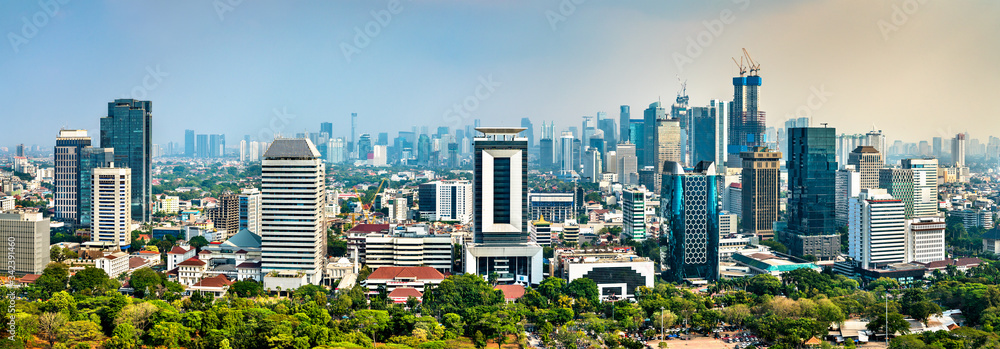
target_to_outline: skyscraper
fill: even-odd
[[[326,133],[327,136],[331,138],[333,137],[333,123],[329,122],[322,122],[320,126],[320,133]]]
[[[630,143],[620,143],[617,148],[616,152],[618,161],[617,165],[619,180],[620,183],[628,185],[638,185],[638,160],[636,156],[636,152],[635,145]]]
[[[883,189],[862,189],[859,196],[850,200],[849,219],[849,236],[848,255],[865,268],[880,268],[892,263],[903,263],[906,258],[904,205],[902,201],[894,198]]]
[[[951,149],[952,153],[952,162],[955,167],[965,167],[966,145],[966,135],[963,133],[958,133],[952,140],[952,145]]]
[[[657,142],[656,160],[655,164],[656,168],[662,170],[663,164],[668,161],[683,163],[682,156],[680,119],[676,118],[666,118],[657,120],[657,130],[656,134]]]
[[[716,173],[714,164],[704,161],[697,164],[693,172],[685,173],[681,164],[677,162],[668,161],[662,170],[663,195],[661,197],[661,210],[664,221],[669,222],[669,231],[662,232],[669,237],[668,256],[672,279],[678,282],[690,278],[701,278],[712,282],[718,278],[719,251],[719,185],[720,177]]]
[[[122,167],[104,167],[93,169],[91,180],[93,186],[91,201],[93,211],[91,225],[91,241],[107,243],[125,250],[130,247],[131,239],[131,198],[132,200],[131,189],[134,182],[131,177],[131,169]]]
[[[264,279],[264,288],[270,290],[280,286],[287,289],[289,282],[296,282],[297,275],[304,275],[304,282],[318,286],[322,280],[322,270],[326,245],[326,229],[323,214],[325,203],[325,169],[317,149],[308,139],[275,139],[265,153],[262,165],[261,207],[262,212],[261,243],[262,252],[261,269],[264,274],[275,272],[285,281]]]
[[[904,206],[904,217],[907,219],[913,218],[914,180],[914,170],[897,168],[882,168],[879,172],[879,188],[883,189],[894,198],[903,202]]]
[[[5,273],[21,276],[28,274],[41,275],[50,261],[50,220],[43,217],[41,212],[8,211],[4,212],[0,211],[0,232],[10,243],[6,249],[7,261]]]
[[[190,158],[195,156],[196,152],[195,137],[195,130],[185,130],[185,156]]]
[[[702,161],[714,162],[718,171],[723,170],[725,165],[727,140],[726,135],[728,119],[727,115],[728,109],[725,102],[713,99],[708,107],[694,107],[689,109],[689,117],[688,134],[692,136],[688,138],[690,145],[691,163],[696,164]]]
[[[611,118],[603,118],[598,121],[598,127],[603,134],[603,137],[607,144],[607,150],[614,150],[617,143],[618,136],[617,135],[618,130],[615,123],[615,120]],[[604,114],[602,112],[598,114]]]
[[[132,219],[145,222],[150,220],[152,198],[151,171],[152,107],[150,101],[142,101],[131,99],[118,99],[108,103],[108,116],[101,119],[101,148],[114,148],[115,166],[131,168],[131,192],[132,196],[131,205]]]
[[[882,154],[872,146],[858,146],[849,156],[849,165],[853,165],[856,171],[860,172],[861,184],[861,189],[871,189],[878,188],[879,182],[879,170],[884,166],[884,159]]]
[[[242,229],[244,228],[258,235],[261,235],[261,194],[258,188],[243,188],[239,196],[239,228]]]
[[[630,139],[630,106],[626,105],[622,105],[620,108],[620,118],[619,124],[620,130],[618,143],[630,142],[634,142],[635,140]]]
[[[739,153],[750,151],[753,147],[764,146],[765,116],[764,112],[758,109],[759,89],[762,83],[761,77],[756,75],[746,76],[733,77],[734,97],[730,105],[729,122],[729,167],[738,167],[741,162]]]
[[[553,140],[550,138],[544,138],[539,141],[539,150],[540,154],[539,159],[539,163],[540,171],[551,171],[554,167],[554,155]]]
[[[348,143],[347,150],[350,153],[354,153],[355,149],[357,145],[357,113],[351,113],[351,141],[349,145]]]
[[[778,220],[779,208],[780,164],[781,152],[772,152],[762,147],[756,147],[750,151],[742,152],[740,156],[742,160],[742,176],[741,180],[742,188],[742,207],[743,213],[741,217],[745,232],[759,235],[761,239],[773,239],[773,223]]]
[[[560,138],[560,172],[565,175],[571,175],[577,168],[576,166],[577,162],[574,157],[575,153],[574,144],[575,139],[571,132],[563,132]]]
[[[466,246],[464,260],[466,272],[485,276],[496,273],[498,282],[505,283],[522,282],[528,284],[539,284],[542,279],[542,248],[536,244],[529,242],[527,209],[527,138],[518,136],[525,128],[480,127],[475,129],[482,134],[475,138],[473,163],[474,171],[473,191],[474,195],[473,242]]]
[[[788,172],[788,189],[790,193],[787,204],[789,236],[784,239],[794,255],[812,255],[822,259],[837,257],[840,252],[840,244],[835,225],[836,207],[836,171],[838,167],[836,160],[836,134],[834,128],[822,127],[787,128],[788,144],[788,161],[786,165]]]
[[[425,134],[421,134],[418,139],[417,144],[417,156],[418,164],[422,166],[427,166],[431,165],[431,141],[429,136]]]
[[[652,166],[659,169],[663,163],[657,164],[659,158],[658,137],[659,120],[666,119],[666,109],[660,106],[660,102],[654,102],[644,111],[643,123],[644,133],[642,142],[636,144],[640,163],[640,167]]]
[[[16,156],[19,157],[25,157],[25,148],[24,144],[18,144],[16,148]]]
[[[209,137],[209,157],[216,158],[220,158],[224,157],[225,153],[225,147],[226,143],[224,134],[210,134]]]
[[[937,174],[938,164],[938,159],[903,159],[901,163],[903,169],[908,169],[913,171],[913,206],[912,217],[918,217],[936,215],[938,212],[938,178]]]
[[[196,147],[197,153],[196,153],[198,158],[206,158],[210,157],[211,151],[209,144],[209,135],[205,134],[197,134],[196,137],[196,143],[197,143]]]
[[[847,165],[836,172],[836,215],[835,215],[837,227],[844,227],[848,225],[848,218],[849,202],[850,198],[855,197],[860,194],[860,173],[856,171],[854,165]]]
[[[535,146],[534,128],[529,118],[524,116],[521,120],[521,127],[525,128],[526,130],[524,134],[528,141],[528,145],[529,149]]]
[[[638,241],[644,241],[647,236],[645,220],[645,192],[638,189],[627,189],[622,191],[623,224],[622,237]]]
[[[93,179],[92,177],[94,168],[111,167],[114,161],[114,151],[110,148],[104,148],[84,147],[81,152],[78,169],[79,173],[78,178],[78,217],[77,226],[91,228],[93,212]]]
[[[358,160],[367,160],[369,155],[373,150],[373,146],[370,134],[361,134],[358,140],[357,145],[357,150]]]
[[[943,141],[942,137],[933,137],[932,140],[932,156],[937,159],[941,159],[943,155],[942,141]]]
[[[82,149],[91,145],[91,140],[86,130],[60,130],[54,150],[55,219],[70,224],[77,224],[79,216],[79,184],[80,177],[79,168]]]

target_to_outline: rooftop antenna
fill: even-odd
[[[825,128],[827,127],[828,123],[821,123],[821,125]]]
[[[734,57],[732,58],[734,62],[738,66],[740,77],[743,77],[746,73],[747,72],[743,62],[743,58],[741,55],[741,58],[739,62],[736,61]]]

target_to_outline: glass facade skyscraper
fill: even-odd
[[[93,211],[92,200],[92,190],[93,186],[92,181],[93,169],[100,168],[111,167],[114,161],[114,150],[110,148],[102,148],[86,147],[82,149],[79,161],[79,190],[78,213],[79,211],[78,225],[82,227],[91,227]]]
[[[669,232],[664,232],[669,238],[668,256],[673,282],[691,278],[699,278],[714,282],[718,277],[719,251],[719,178],[713,163],[703,161],[696,165],[693,172],[685,173],[681,163],[670,161],[665,163],[662,176],[661,212],[665,221],[669,222]]]
[[[151,214],[151,192],[152,108],[151,101],[143,101],[132,99],[118,99],[108,103],[108,116],[100,119],[101,134],[100,139],[101,148],[114,148],[115,165],[119,167],[126,167],[131,169],[132,192],[131,209],[132,219],[145,222],[150,220]]]
[[[836,202],[836,172],[838,165],[836,158],[836,130],[830,127],[788,128],[788,189],[790,193],[787,208],[789,214],[788,227],[790,231],[804,235],[814,235],[831,234],[836,232],[835,216]]]
[[[79,195],[79,166],[82,149],[91,145],[91,140],[86,130],[61,130],[57,139],[54,150],[55,220],[75,225],[78,221]]]

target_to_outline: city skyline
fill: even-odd
[[[834,2],[796,3],[719,2],[711,5],[666,3],[619,4],[560,2],[457,5],[448,3],[348,3],[242,4],[213,8],[211,4],[51,3],[4,4],[0,27],[8,31],[8,45],[0,51],[0,70],[18,84],[0,84],[0,101],[12,116],[3,136],[11,144],[50,144],[57,130],[37,126],[37,122],[96,133],[104,102],[123,97],[156,102],[153,143],[182,142],[185,128],[231,137],[313,132],[321,122],[332,122],[336,137],[350,138],[350,113],[358,112],[358,132],[370,133],[391,122],[465,127],[478,117],[487,126],[514,125],[524,116],[536,123],[554,119],[561,130],[578,124],[579,117],[605,111],[613,117],[621,104],[641,110],[655,100],[669,102],[681,88],[678,79],[686,80],[692,105],[707,105],[710,99],[730,100],[736,67],[731,60],[745,47],[763,67],[759,75],[767,78],[759,101],[770,126],[780,126],[787,117],[813,115],[813,126],[826,122],[847,134],[882,128],[888,138],[914,142],[972,130],[971,137],[983,139],[999,132],[984,121],[1000,107],[975,101],[989,100],[989,76],[1000,76],[998,68],[986,63],[1000,54],[987,32],[964,28],[959,23],[985,21],[1000,12],[1000,5],[982,2],[945,6],[918,1],[915,8],[899,3]],[[467,118],[446,111],[461,103],[471,107]],[[924,127],[912,130],[905,122],[920,114]],[[355,29],[378,32],[357,44]],[[40,99],[61,96],[58,106]],[[161,30],[183,20],[185,25],[169,31]],[[410,124],[399,124],[397,131],[408,130]],[[929,81],[941,88],[926,88]]]

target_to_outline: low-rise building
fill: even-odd
[[[820,273],[822,269],[813,263],[790,256],[777,253],[735,253],[730,257],[739,265],[748,267],[750,275],[769,274],[780,279],[782,273],[789,271],[800,269],[811,269]]]
[[[178,264],[181,262],[189,259],[195,257],[196,251],[195,247],[184,245],[175,245],[171,250],[166,253],[167,261],[167,270],[171,270],[177,268]]]
[[[642,286],[653,288],[656,273],[653,261],[649,259],[628,254],[600,252],[596,253],[590,253],[574,251],[560,251],[555,257],[559,267],[561,277],[569,282],[579,278],[588,278],[596,282],[601,300],[614,299],[630,299],[634,297],[636,288]]]
[[[208,269],[208,264],[204,261],[197,258],[190,258],[177,264],[178,268],[177,273],[179,283],[188,286],[193,285],[202,279],[205,275]]]
[[[122,274],[130,271],[128,254],[121,252],[114,252],[94,259],[94,267],[100,269],[104,270],[107,275],[111,278],[116,278]]]
[[[378,294],[380,287],[384,287],[386,291],[390,293],[398,288],[407,287],[415,289],[420,292],[424,292],[426,285],[435,285],[439,284],[444,280],[445,276],[435,268],[429,267],[408,267],[386,266],[374,270],[365,281],[362,282],[363,286],[367,288],[369,294]]]
[[[545,221],[544,217],[540,217],[537,221],[529,221],[529,232],[531,241],[543,246],[551,246],[552,236],[551,222]]]

